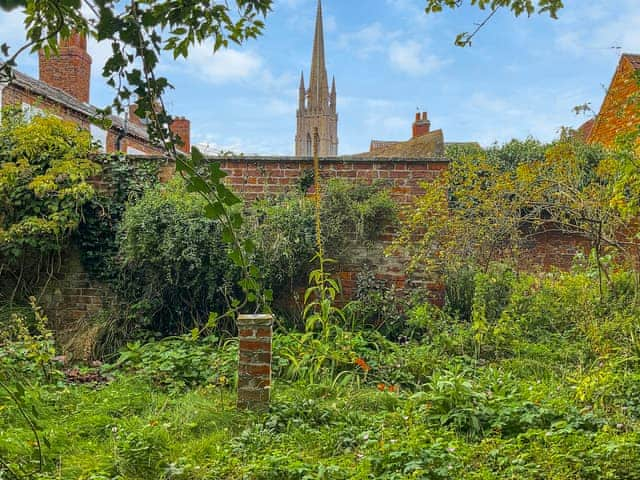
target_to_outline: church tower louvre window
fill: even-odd
[[[297,113],[297,130],[295,140],[295,156],[312,156],[313,152],[311,139],[316,127],[319,135],[319,141],[318,150],[321,157],[338,156],[338,138],[337,131],[338,115],[336,111],[336,89],[335,78],[333,78],[330,91],[325,61],[322,9],[321,0],[318,0],[310,76],[308,88],[305,88],[305,81],[303,72],[301,76],[299,90],[299,99]]]

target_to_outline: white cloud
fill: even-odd
[[[0,43],[7,43],[10,48],[9,54],[10,56],[16,53],[18,49],[26,43],[24,22],[25,16],[19,8],[10,12],[6,12],[2,11],[0,15]],[[27,50],[18,57],[17,61],[19,70],[30,75],[34,75],[37,68],[37,54],[30,54]],[[0,60],[4,59],[1,55]]]
[[[360,29],[354,32],[341,34],[338,39],[338,46],[343,49],[348,50],[358,57],[363,58],[367,58],[374,54],[384,52],[390,40],[400,35],[396,32],[389,32],[385,31],[379,22],[375,22]]]
[[[624,0],[617,3],[616,8],[604,8],[603,5],[595,4],[583,9],[568,9],[567,14],[560,17],[558,22],[555,43],[559,49],[575,56],[583,56],[592,55],[596,52],[616,51],[635,52],[640,51],[640,14],[637,7],[637,0],[630,1]]]
[[[448,63],[435,54],[425,54],[424,49],[424,44],[412,39],[405,39],[407,34],[397,31],[389,31],[384,29],[381,23],[375,22],[354,32],[341,34],[338,40],[338,47],[348,51],[360,59],[367,59],[373,56],[387,58],[390,64],[395,70],[417,76],[425,75],[438,70]]]
[[[261,73],[263,68],[263,61],[261,57],[254,52],[249,50],[221,49],[214,53],[211,43],[202,44],[193,49],[188,58],[182,62],[203,80],[215,84],[231,82],[251,78]]]
[[[423,45],[413,40],[403,42],[396,41],[391,43],[388,54],[392,66],[396,69],[408,74],[417,76],[429,74],[442,68],[447,62],[432,54],[426,55],[423,50]]]

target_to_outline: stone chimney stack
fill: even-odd
[[[48,59],[43,51],[39,51],[39,79],[52,86],[60,89],[71,95],[81,102],[89,103],[90,93],[91,56],[87,52],[87,43],[86,36],[75,32],[70,38],[60,41],[58,55],[51,55]]]
[[[430,132],[430,122],[427,117],[427,112],[417,112],[416,115],[415,120],[413,124],[412,134],[412,138],[420,137]]]
[[[170,126],[170,130],[176,135],[178,136],[183,143],[183,145],[177,147],[186,153],[190,153],[191,148],[190,139],[190,120],[184,117],[175,117]]]

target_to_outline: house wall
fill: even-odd
[[[85,115],[49,99],[34,94],[11,83],[2,90],[1,103],[2,108],[16,105],[20,106],[29,105],[35,109],[52,113],[64,119],[75,123],[82,128],[91,130],[91,126],[90,119]],[[148,143],[149,142],[132,135],[126,135],[121,142],[120,150],[126,152],[128,148],[133,148],[138,152],[150,155],[160,155],[162,150]],[[106,132],[106,144],[103,151],[110,152],[117,152],[116,141],[118,134],[117,130],[111,129]]]
[[[629,132],[639,127],[640,123],[640,76],[636,73],[638,72],[627,56],[623,56],[617,68],[594,125],[587,139],[588,143],[600,143],[605,146],[612,146],[618,135]]]

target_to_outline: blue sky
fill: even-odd
[[[416,108],[428,111],[433,128],[443,128],[445,141],[477,141],[484,145],[530,136],[550,141],[562,125],[577,126],[587,118],[575,116],[572,107],[589,101],[597,111],[622,52],[640,53],[640,6],[638,0],[566,0],[558,21],[540,16],[516,19],[506,12],[499,13],[476,38],[472,47],[463,49],[452,45],[457,32],[472,30],[484,13],[470,7],[428,16],[424,14],[425,0],[323,0],[328,74],[337,77],[340,154],[350,154],[368,150],[370,139],[397,140],[408,139]],[[267,17],[265,35],[244,45],[213,55],[206,44],[195,50],[187,61],[164,61],[162,69],[177,88],[167,98],[173,114],[188,116],[192,122],[192,142],[249,154],[292,154],[299,78],[302,69],[308,79],[316,0],[275,0],[272,14]],[[100,107],[110,102],[111,94],[98,73],[109,48],[91,43],[90,52],[94,57],[91,100]],[[14,41],[23,35],[19,13],[4,14],[0,18],[0,38]],[[37,70],[35,57],[23,57],[19,69],[34,76]]]

